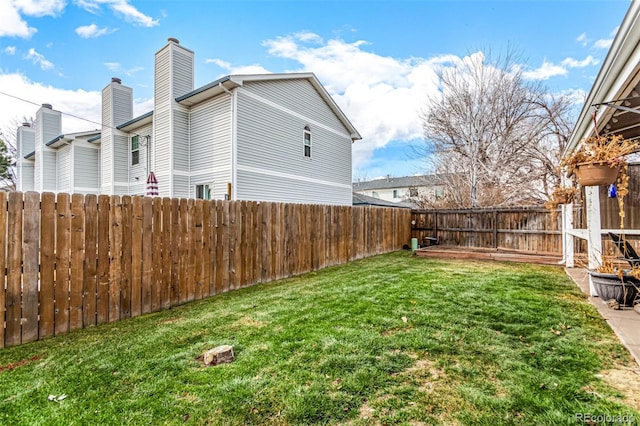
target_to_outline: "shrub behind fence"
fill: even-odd
[[[410,238],[410,212],[406,209],[289,204],[240,201],[216,201],[120,196],[39,193],[1,192],[0,197],[0,271],[4,271],[4,285],[0,300],[5,326],[0,328],[0,347],[18,345],[89,326],[130,318],[232,290],[299,274],[373,255],[400,249]]]

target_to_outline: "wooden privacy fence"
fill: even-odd
[[[412,237],[418,238],[419,243],[424,244],[426,238],[437,238],[438,244],[475,248],[486,248],[530,252],[540,254],[562,254],[562,236],[560,218],[560,213],[554,219],[548,209],[533,207],[522,207],[520,208],[440,210],[412,211]]]
[[[2,192],[0,196],[0,269],[5,275],[0,300],[5,326],[0,328],[0,347],[18,345],[89,326],[142,315],[231,290],[307,272],[369,256],[399,249],[410,240],[410,213],[404,209],[202,200],[96,195]]]

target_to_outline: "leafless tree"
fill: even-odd
[[[451,207],[474,207],[530,204],[545,199],[545,195],[557,182],[559,157],[570,134],[572,123],[568,116],[570,105],[567,98],[549,95],[541,84],[526,81],[513,51],[509,50],[494,61],[480,53],[469,55],[452,66],[444,67],[438,73],[440,90],[437,95],[428,98],[422,117],[425,142],[424,151],[430,153],[436,170],[443,178],[444,193],[441,204]]]
[[[32,127],[35,121],[34,118],[21,117],[23,119],[15,118],[10,119],[6,128],[0,130],[0,186],[6,189],[15,190],[17,181],[16,166],[17,144],[17,131],[19,127],[25,123],[29,123]]]

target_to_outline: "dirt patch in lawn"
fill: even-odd
[[[0,373],[4,372],[5,371],[10,371],[19,367],[20,367],[24,366],[41,359],[45,356],[43,355],[37,355],[39,356],[35,356],[28,359],[24,359],[16,362],[5,365],[0,366]]]

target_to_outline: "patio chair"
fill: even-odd
[[[622,254],[621,259],[626,261],[633,267],[640,266],[640,257],[633,247],[631,243],[617,234],[609,232],[610,237],[618,249]]]

